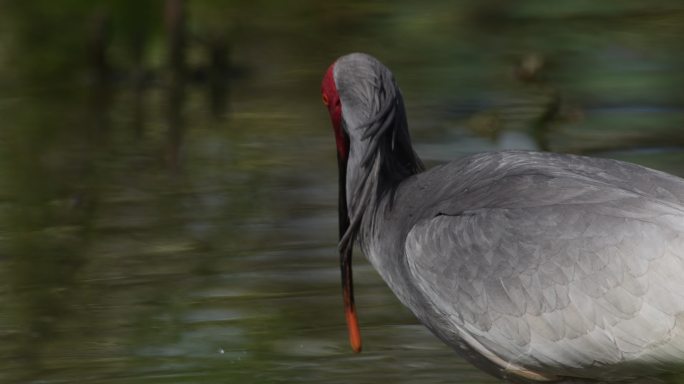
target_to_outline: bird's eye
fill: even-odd
[[[329,104],[329,100],[327,95],[326,94],[322,94],[322,100],[324,104],[324,105],[328,106]]]

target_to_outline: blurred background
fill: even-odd
[[[403,91],[416,151],[430,166],[479,151],[515,148],[556,151],[619,158],[684,176],[684,5],[680,0],[551,2],[547,0],[378,1],[166,0],[114,1],[64,0],[0,1],[0,383],[370,383],[453,383],[496,382],[468,365],[428,333],[396,300],[358,251],[355,258],[357,303],[365,345],[364,353],[353,356],[347,343],[337,266],[336,168],[334,144],[328,117],[320,101],[320,81],[327,67],[340,55],[357,50],[373,54],[393,70]]]

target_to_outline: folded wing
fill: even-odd
[[[469,211],[443,212],[414,226],[406,238],[405,249],[410,272],[417,287],[449,326],[459,330],[495,356],[512,365],[563,375],[588,374],[593,366],[603,377],[621,376],[642,368],[666,369],[684,358],[684,212],[672,203],[604,186],[585,186],[573,179],[563,186],[564,180],[535,175],[531,181],[518,178],[501,181],[499,187],[505,190],[515,189],[517,194],[528,193],[527,199],[494,204]],[[554,182],[558,196],[534,196],[535,185]],[[489,188],[478,193],[492,193]],[[542,186],[538,190],[551,190]]]

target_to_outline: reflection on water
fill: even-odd
[[[110,49],[95,52],[95,61],[110,57],[94,80],[65,82],[70,73],[62,56],[45,66],[39,61],[78,44],[62,36],[35,40],[33,27],[16,15],[43,18],[52,27],[63,26],[67,38],[71,22],[57,11],[53,19],[30,8],[0,4],[5,34],[0,41],[0,62],[0,281],[0,382],[194,383],[207,382],[275,383],[378,382],[416,383],[493,382],[435,339],[400,305],[361,256],[356,256],[356,292],[366,351],[354,356],[347,345],[336,261],[336,181],[333,144],[327,117],[319,101],[319,82],[324,70],[337,56],[356,49],[373,53],[392,67],[404,92],[417,151],[431,165],[478,151],[507,148],[545,148],[627,159],[684,176],[681,52],[683,9],[676,1],[653,10],[626,1],[621,8],[586,5],[549,9],[546,2],[524,1],[515,6],[466,1],[458,7],[440,1],[419,7],[391,3],[320,5],[317,1],[284,8],[279,2],[217,6],[187,2],[187,67],[160,70],[167,35],[153,4],[141,1],[141,15],[125,8],[98,11],[95,40],[110,41]]]

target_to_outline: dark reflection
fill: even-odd
[[[73,107],[65,103],[35,99],[30,109],[17,108],[12,115],[30,140],[21,141],[4,156],[5,163],[12,174],[8,192],[12,202],[3,216],[3,227],[13,235],[6,240],[7,257],[2,264],[3,279],[12,295],[1,298],[13,337],[10,343],[2,349],[11,363],[7,368],[16,373],[15,380],[34,380],[39,372],[52,364],[50,354],[45,347],[73,334],[69,323],[87,314],[82,311],[82,281],[79,276],[87,260],[87,250],[90,244],[92,224],[97,210],[98,192],[92,183],[95,174],[93,152],[86,149],[92,144],[97,145],[96,136],[69,122],[55,122],[53,115],[55,111],[73,111]],[[60,130],[61,134],[46,134],[46,128]],[[34,108],[43,109],[48,113],[35,113]]]
[[[517,65],[514,70],[515,76],[521,83],[526,84],[537,97],[539,112],[534,116],[528,124],[531,128],[532,136],[536,142],[539,149],[545,151],[550,151],[549,135],[553,123],[559,119],[559,114],[561,110],[562,100],[560,92],[547,81],[544,70],[547,65],[546,60],[541,54],[531,53],[523,56]]]
[[[184,129],[183,118],[183,109],[185,98],[186,68],[185,60],[186,32],[186,25],[185,2],[181,0],[165,0],[165,19],[167,38],[168,66],[167,110],[166,114],[168,123],[168,139],[166,155],[169,166],[173,171],[178,171],[180,164],[180,152]]]
[[[554,128],[574,120],[577,116],[576,107],[564,104],[560,91],[548,80],[548,62],[544,55],[537,53],[527,53],[519,58],[511,70],[512,74],[511,78],[515,83],[508,94],[494,105],[490,106],[480,103],[476,111],[471,111],[472,115],[468,119],[467,125],[477,134],[495,141],[502,141],[502,134],[509,132],[520,132],[530,136],[534,144],[533,148],[524,148],[546,151],[552,150],[550,137]]]
[[[167,102],[167,122],[168,126],[167,137],[167,149],[166,154],[168,166],[174,171],[178,171],[180,167],[180,154],[184,131],[183,109],[185,98],[185,81],[182,77],[177,79],[172,80],[168,87]]]
[[[90,59],[89,65],[92,69],[94,81],[96,83],[101,83],[108,82],[111,77],[111,64],[109,63],[107,49],[110,45],[111,33],[111,17],[108,11],[101,9],[97,9],[91,18],[91,25],[88,34],[90,39],[88,48]]]
[[[208,96],[210,108],[212,115],[215,119],[221,119],[226,113],[226,109],[228,105],[228,99],[230,83],[230,72],[231,66],[229,62],[230,52],[230,46],[225,36],[220,35],[216,35],[208,41],[209,60],[208,73],[205,81],[208,89]]]
[[[186,16],[185,1],[181,0],[165,0],[165,22],[167,41],[168,63],[171,76],[178,77],[182,77],[185,72],[186,24]]]
[[[134,85],[132,105],[132,127],[138,140],[142,138],[144,134],[147,121],[147,117],[149,108],[147,104],[147,84],[143,76],[137,76]]]

